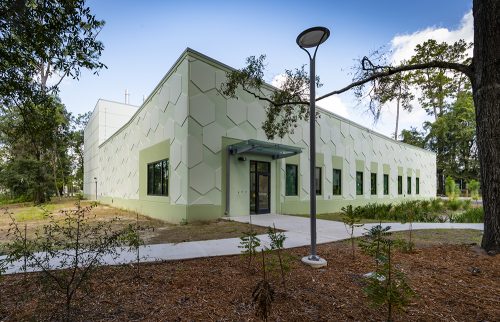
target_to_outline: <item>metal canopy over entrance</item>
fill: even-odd
[[[234,144],[229,146],[229,152],[233,155],[245,153],[264,155],[272,157],[272,159],[279,159],[289,157],[298,154],[302,152],[302,148],[287,145],[279,144],[256,140],[251,139]]]

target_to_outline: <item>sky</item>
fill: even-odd
[[[473,40],[472,25],[472,0],[443,0],[395,1],[384,0],[346,1],[260,1],[190,1],[150,0],[146,1],[110,0],[91,0],[87,3],[96,17],[107,22],[99,36],[105,48],[100,60],[108,67],[95,75],[91,72],[83,72],[79,80],[65,79],[60,87],[60,96],[69,111],[76,114],[92,111],[99,98],[124,102],[126,88],[130,93],[130,104],[140,105],[187,47],[191,48],[235,68],[243,68],[247,56],[265,54],[267,62],[265,80],[271,83],[276,82],[285,69],[292,69],[308,63],[308,57],[296,44],[296,37],[301,31],[314,26],[324,26],[331,30],[330,38],[320,47],[317,56],[316,71],[324,85],[316,91],[318,96],[343,87],[352,81],[351,69],[358,59],[383,46],[393,52],[392,58],[395,62],[411,56],[415,45],[431,38],[441,41],[453,42],[462,38],[469,42]],[[395,105],[390,103],[385,109],[380,120],[376,124],[366,110],[366,105],[357,101],[350,92],[318,102],[320,106],[388,136],[393,136],[395,121]],[[401,113],[400,128],[419,127],[429,117],[417,106],[411,114]]]

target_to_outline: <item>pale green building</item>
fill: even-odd
[[[85,131],[84,176],[84,195],[91,200],[97,198],[101,202],[172,222],[215,219],[224,216],[236,216],[256,213],[307,214],[309,209],[308,123],[299,124],[293,133],[282,139],[268,141],[261,126],[265,118],[265,104],[242,90],[238,92],[238,99],[227,99],[218,92],[230,67],[188,48],[180,57],[140,107],[100,100]],[[408,199],[435,197],[436,191],[436,158],[434,153],[398,142],[325,110],[318,108],[321,116],[317,121],[316,132],[317,139],[316,182],[318,213],[335,212],[349,204],[358,205],[376,202],[396,202]],[[267,90],[272,91],[273,87],[267,85]]]

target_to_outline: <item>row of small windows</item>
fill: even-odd
[[[168,179],[169,175],[168,168],[169,159],[163,160],[147,164],[147,195],[160,196],[168,196]]]
[[[298,196],[298,166],[293,164],[286,164],[286,196]],[[342,178],[340,169],[333,169],[332,182],[332,195],[342,195]],[[316,195],[322,195],[322,167],[315,167],[315,183]],[[363,195],[363,179],[364,173],[360,171],[356,173],[356,195]],[[371,195],[377,195],[377,173],[371,173],[370,180],[370,191]],[[389,174],[383,174],[383,195],[389,195]],[[403,195],[403,177],[398,175],[398,194]],[[407,179],[407,194],[411,194],[412,177],[408,176]],[[415,182],[416,194],[419,195],[419,178],[417,177]]]

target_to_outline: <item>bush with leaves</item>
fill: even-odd
[[[387,321],[393,321],[393,312],[403,308],[408,304],[409,298],[415,295],[415,293],[407,283],[405,275],[402,271],[396,269],[392,257],[392,247],[393,241],[389,240],[384,240],[383,256],[386,260],[382,264],[377,267],[377,271],[368,278],[368,283],[363,289],[374,306],[378,307],[383,305],[387,305]]]
[[[251,230],[247,232],[244,232],[242,237],[240,237],[240,245],[237,247],[242,249],[242,255],[248,257],[248,269],[250,269],[252,261],[252,258],[256,255],[257,249],[261,244],[261,242],[257,235],[256,231]]]
[[[472,200],[477,201],[479,198],[479,191],[480,185],[478,181],[473,179],[468,184],[468,189],[469,189]]]
[[[90,282],[94,276],[98,267],[105,263],[105,259],[116,259],[119,254],[119,247],[126,243],[127,236],[131,236],[129,230],[117,230],[112,228],[118,219],[113,219],[106,222],[90,222],[96,217],[90,213],[96,204],[82,208],[78,202],[75,209],[61,211],[59,215],[47,214],[49,221],[41,230],[36,231],[33,239],[28,240],[13,217],[9,231],[11,242],[7,244],[8,255],[7,260],[9,264],[19,264],[20,260],[25,260],[28,269],[41,272],[39,276],[47,296],[52,299],[55,294],[62,297],[64,302],[62,316],[62,320],[71,321],[74,314],[74,300],[84,290],[88,291]]]
[[[361,219],[358,214],[359,214],[359,206],[354,209],[351,204],[346,207],[342,207],[342,211],[343,215],[342,220],[350,237],[351,244],[352,258],[355,259],[355,248],[354,231],[356,227],[360,227],[364,225],[360,223]]]
[[[445,180],[445,193],[447,197],[451,200],[456,198],[456,185],[455,181],[452,177],[448,176]]]
[[[266,267],[269,272],[273,272],[279,270],[283,287],[286,288],[286,282],[285,275],[290,269],[290,258],[287,254],[283,253],[284,247],[284,242],[287,237],[283,232],[278,232],[273,223],[273,227],[268,227],[268,237],[270,240],[270,247],[268,250],[269,254]],[[276,256],[272,255],[276,254]]]
[[[483,223],[484,221],[484,211],[482,207],[477,207],[479,208],[471,208],[460,214],[451,217],[451,221],[457,223]]]

